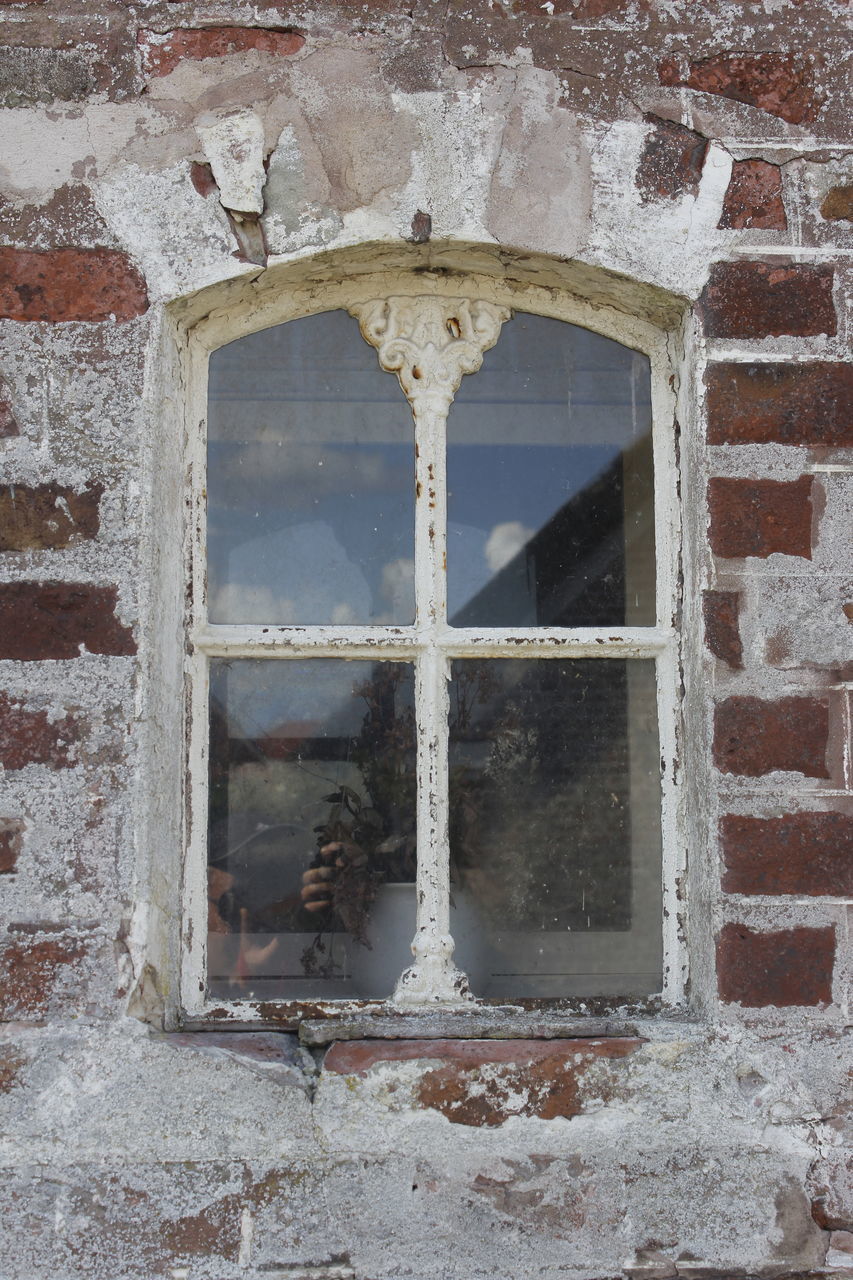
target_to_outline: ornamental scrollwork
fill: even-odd
[[[510,309],[483,300],[392,296],[367,302],[350,308],[360,325],[362,335],[377,351],[382,368],[397,375],[402,389],[414,411],[429,407],[446,413],[463,376],[479,370],[485,352],[497,341],[503,323],[510,318]]]

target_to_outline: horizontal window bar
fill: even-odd
[[[520,629],[490,628],[410,627],[256,626],[219,625],[199,629],[193,641],[198,650],[210,656],[231,657],[255,656],[294,657],[308,654],[393,659],[411,658],[423,652],[439,650],[449,657],[516,656],[596,656],[651,657],[667,648],[674,633],[653,628],[532,628]]]

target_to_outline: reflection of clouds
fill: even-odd
[[[535,531],[518,521],[509,521],[494,525],[485,543],[484,550],[486,561],[492,573],[497,573],[507,565],[529,540]]]
[[[211,591],[210,617],[213,623],[258,623],[291,624],[366,623],[371,620],[372,593],[362,570],[352,561],[328,524],[321,520],[294,525],[266,536],[249,540],[232,550],[223,566],[210,562],[211,578],[215,583],[216,569],[226,581]]]
[[[407,625],[414,621],[415,600],[414,593],[414,560],[410,558],[400,557],[383,565],[381,573],[380,594],[387,603],[388,608],[378,613],[372,620],[375,625]]]
[[[344,602],[336,604],[332,609],[331,616],[331,623],[334,625],[346,625],[356,621],[354,610],[350,604]]]
[[[414,577],[414,559],[401,557],[385,564],[382,570],[381,590],[383,598],[392,606],[392,612],[397,613],[401,605],[405,609],[410,604],[412,597]]]
[[[297,620],[297,609],[293,600],[278,594],[265,585],[232,582],[220,587],[211,602],[210,613],[215,620],[241,622],[286,624]]]
[[[287,490],[287,506],[291,511],[334,496],[403,491],[410,481],[410,469],[380,449],[337,449],[315,444],[292,444],[279,441],[243,443],[238,450],[212,446],[209,489],[209,509],[214,516],[218,506],[264,505],[270,502],[280,503],[283,489]]]

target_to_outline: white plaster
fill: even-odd
[[[266,178],[264,167],[264,127],[261,118],[251,109],[224,109],[218,112],[206,112],[196,119],[196,129],[205,154],[210,164],[219,189],[221,202],[225,208],[236,211],[260,214],[263,209],[263,189]]]
[[[225,216],[214,197],[202,197],[191,184],[187,163],[179,163],[159,173],[151,173],[131,164],[113,168],[104,178],[93,184],[93,194],[99,211],[115,235],[139,264],[145,276],[151,301],[169,300],[203,283],[212,283],[246,272],[257,272],[257,266],[238,263],[233,256],[236,246]]]
[[[412,152],[412,171],[408,182],[393,200],[401,235],[410,235],[411,217],[419,209],[431,215],[433,236],[455,236],[487,241],[493,240],[484,222],[492,171],[499,149],[503,121],[499,110],[487,107],[483,90],[475,89],[450,95],[437,92],[396,93],[391,97],[396,107],[414,117],[420,136],[420,146]]]
[[[716,230],[732,165],[731,155],[716,142],[709,145],[697,196],[686,193],[675,199],[656,199],[644,203],[633,179],[648,133],[648,126],[620,120],[607,128],[591,150],[594,191],[594,217],[591,234],[580,255],[586,260],[599,263],[690,297],[697,297],[706,282],[711,261],[725,256],[735,234]]]

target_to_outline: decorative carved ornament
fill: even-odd
[[[415,413],[428,408],[446,413],[463,376],[479,370],[484,353],[497,341],[503,323],[511,317],[510,309],[481,300],[450,299],[427,296],[393,296],[354,306],[352,312],[359,322],[362,335],[377,351],[382,368],[397,375],[401,386]]]

